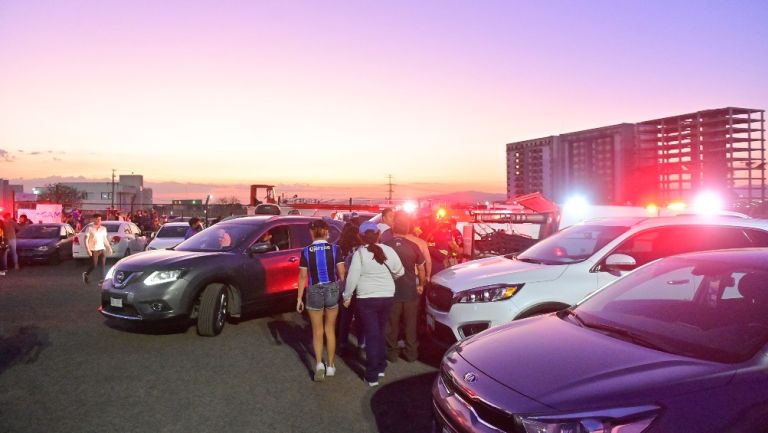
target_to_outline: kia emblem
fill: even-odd
[[[464,375],[464,378],[465,382],[470,383],[474,383],[477,381],[477,377],[475,373],[469,372]]]

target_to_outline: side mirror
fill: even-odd
[[[603,268],[608,271],[626,271],[631,270],[637,267],[637,263],[635,259],[629,255],[623,254],[612,254],[606,258]]]
[[[273,248],[271,244],[267,242],[259,242],[254,244],[249,247],[248,252],[251,255],[255,254],[259,254],[271,251],[273,250]]]

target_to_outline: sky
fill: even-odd
[[[258,183],[312,186],[301,193],[347,196],[349,189],[372,196],[383,195],[389,174],[402,192],[419,185],[432,192],[473,190],[506,192],[505,143],[625,122],[633,122],[725,106],[768,108],[768,25],[768,2],[762,1],[422,1],[154,1],[0,0],[0,177],[17,181],[55,177],[109,178],[111,172],[143,174],[146,182],[231,186]]]

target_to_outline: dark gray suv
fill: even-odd
[[[137,322],[154,322],[175,319],[196,319],[198,334],[206,336],[214,336],[220,333],[228,317],[240,317],[245,309],[251,307],[269,307],[281,301],[295,301],[297,294],[298,268],[301,249],[312,243],[308,224],[317,218],[294,216],[264,216],[237,218],[219,223],[193,236],[172,249],[149,251],[133,255],[120,260],[110,269],[101,289],[101,304],[99,311],[108,318]],[[327,219],[330,229],[330,241],[335,242],[340,235],[341,223]]]

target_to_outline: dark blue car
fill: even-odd
[[[452,347],[444,358],[433,392],[437,432],[507,432],[534,433],[767,432],[768,424],[768,249],[754,249],[693,253],[663,259],[640,268],[565,311],[519,321],[485,331]]]
[[[42,262],[55,264],[62,260],[72,258],[73,254],[72,249],[73,240],[75,235],[74,230],[68,224],[60,223],[47,223],[43,224],[33,224],[25,226],[17,235],[17,252],[21,261],[26,262]]]

